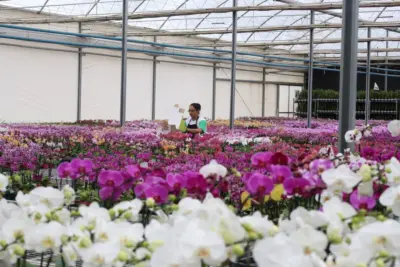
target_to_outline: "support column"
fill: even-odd
[[[276,111],[275,113],[276,117],[279,117],[279,108],[280,104],[279,106],[280,98],[280,86],[278,83],[276,90]]]
[[[230,129],[233,129],[234,125],[235,117],[235,103],[236,81],[236,62],[237,40],[237,11],[233,11],[232,14],[232,52],[231,73],[231,83],[230,110]],[[233,8],[237,7],[237,0],[233,0]]]
[[[312,105],[313,99],[312,101],[313,80],[313,63],[314,61],[313,56],[314,36],[314,30],[312,27],[310,30],[310,34],[309,55],[309,60],[308,81],[308,89],[307,110],[307,127],[311,129],[312,109]],[[315,16],[314,11],[311,11],[310,18],[310,24],[314,26]]]
[[[127,73],[127,38],[128,16],[128,5],[129,1],[127,0],[123,0],[123,9],[122,32],[122,44],[121,67],[121,88],[120,111],[120,124],[121,128],[125,123],[126,119],[126,95]]]
[[[157,79],[156,81],[157,67],[157,57],[155,56],[153,57],[152,78],[152,120],[155,120],[156,114],[156,85]],[[154,36],[154,42],[156,42],[156,36]]]
[[[78,88],[77,97],[77,121],[83,120],[82,119],[81,111],[82,103],[82,49],[80,46],[78,49],[78,79],[77,90]],[[82,23],[78,23],[78,27],[79,33],[82,33]]]
[[[215,63],[213,63],[213,73],[212,90],[212,120],[215,120],[216,118],[216,91],[217,73],[217,64]],[[214,48],[215,50],[215,47]]]
[[[366,87],[365,106],[365,124],[367,125],[370,118],[370,81],[371,61],[371,41],[368,41],[367,44],[367,60],[366,79]],[[371,38],[371,28],[368,28],[368,38]]]
[[[354,150],[354,144],[347,143],[345,140],[345,133],[349,130],[354,129],[355,125],[357,81],[357,67],[358,45],[358,28],[359,24],[358,20],[359,6],[359,1],[353,1],[347,0],[343,2],[343,15],[341,59],[340,86],[339,109],[339,151],[342,152],[347,148]]]
[[[265,103],[266,87],[266,83],[265,85],[266,79],[266,70],[264,67],[263,70],[262,75],[263,73],[262,82],[262,117],[265,117]]]
[[[388,56],[388,52],[386,50],[385,68],[384,85],[384,90],[387,91],[388,87],[388,59],[387,61]],[[390,42],[386,41],[386,49],[390,48],[389,47],[388,43]],[[389,37],[389,31],[386,31],[386,36]]]

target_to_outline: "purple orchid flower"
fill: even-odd
[[[57,169],[57,173],[60,178],[65,178],[69,177],[72,179],[76,179],[76,174],[75,174],[73,169],[70,163],[66,162],[64,162],[60,164]]]
[[[186,187],[186,180],[185,180],[183,175],[179,174],[174,174],[170,173],[168,174],[166,179],[170,189],[175,193],[179,193],[180,192],[182,188]]]
[[[358,210],[362,209],[369,210],[373,209],[376,205],[376,198],[375,200],[374,196],[367,196],[358,194],[358,190],[354,190],[350,196],[350,202],[354,208]]]
[[[159,183],[159,184],[148,185],[145,189],[144,193],[146,198],[153,198],[157,204],[162,204],[168,201],[168,195],[169,191],[168,187],[164,184]]]
[[[135,179],[137,179],[141,177],[141,172],[140,168],[136,165],[128,165],[130,166],[126,166],[126,171],[129,176]]]
[[[189,171],[188,171],[184,173],[184,178],[186,181],[186,190],[187,188],[189,194],[194,194],[202,196],[206,194],[208,188],[208,184],[206,180],[200,173]]]
[[[256,172],[251,175],[246,184],[247,189],[251,194],[256,195],[262,197],[267,195],[273,190],[274,186],[272,179],[260,173]]]
[[[272,154],[271,152],[258,152],[251,157],[251,162],[253,167],[259,168],[263,168],[267,167],[270,161]]]
[[[77,176],[82,176],[87,175],[93,171],[94,164],[93,163],[90,159],[80,159],[76,158],[71,161],[71,165],[73,172],[77,174]]]
[[[271,172],[274,183],[278,184],[282,184],[286,179],[294,177],[293,176],[291,171],[287,166],[279,165],[272,165],[271,168]]]
[[[288,165],[289,163],[289,157],[284,154],[280,152],[276,152],[278,153],[273,154],[270,159],[270,163],[273,165]]]
[[[288,195],[294,195],[298,194],[301,195],[308,191],[309,190],[310,182],[307,180],[303,178],[290,178],[285,180],[283,185],[285,190]]]
[[[100,198],[103,200],[111,199],[114,200],[118,200],[122,193],[122,189],[121,186],[123,185],[124,179],[123,175],[119,171],[111,170],[102,170],[99,175],[98,183],[101,188],[99,192]]]
[[[320,174],[323,172],[334,167],[334,165],[332,161],[327,159],[316,159],[310,163],[310,169],[313,173],[321,175]]]

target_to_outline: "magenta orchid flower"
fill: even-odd
[[[310,163],[310,169],[313,173],[320,174],[325,171],[334,167],[334,165],[332,161],[327,159],[316,159]]]
[[[255,195],[261,197],[268,195],[273,189],[274,188],[274,184],[272,180],[272,179],[260,173],[255,172],[251,175],[246,184],[246,187],[249,192],[253,195]]]
[[[290,179],[286,179],[283,184],[285,190],[288,195],[301,195],[310,190],[310,182],[307,180],[303,178],[288,178]]]
[[[60,164],[57,169],[57,173],[60,178],[68,178],[75,179],[76,177],[74,170],[71,165],[71,164],[67,162],[64,162]]]
[[[350,202],[354,208],[358,210],[362,209],[369,210],[373,209],[376,205],[376,200],[374,196],[367,196],[358,194],[358,190],[354,190],[350,196]]]
[[[111,170],[102,170],[99,175],[98,182],[98,183],[101,188],[99,192],[100,198],[103,200],[111,199],[114,200],[118,200],[122,193],[122,189],[121,186],[123,185],[124,179],[123,175],[119,171]]]
[[[189,171],[188,171],[184,173],[184,178],[186,181],[186,188],[189,194],[196,194],[202,196],[206,194],[208,188],[208,184],[206,180],[200,173]]]
[[[280,152],[276,152],[278,153],[273,154],[270,159],[270,163],[273,165],[288,165],[289,163],[289,157],[284,154]]]
[[[73,159],[70,163],[74,173],[76,173],[77,176],[84,176],[90,174],[93,170],[94,165],[93,162],[89,159],[81,159],[75,158],[77,159]]]
[[[272,154],[271,152],[258,152],[251,157],[251,162],[253,167],[259,168],[263,168],[267,167],[270,161]]]
[[[271,172],[274,183],[278,184],[282,184],[286,179],[294,177],[293,176],[291,171],[287,166],[279,165],[272,165],[271,168]]]
[[[167,176],[167,182],[172,192],[173,191],[174,193],[178,193],[180,192],[182,188],[186,187],[186,180],[185,180],[183,175],[179,174],[175,174],[169,173]]]

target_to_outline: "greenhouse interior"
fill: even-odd
[[[134,267],[400,267],[400,0],[0,0],[0,237],[0,267]]]

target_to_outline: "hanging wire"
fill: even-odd
[[[249,112],[251,116],[251,117],[255,117],[254,116],[252,112],[244,100],[240,93],[235,86],[235,90],[236,92],[239,96],[245,106]],[[226,71],[221,65],[221,63],[216,63],[219,64],[221,68],[225,74],[228,79],[230,78]]]

